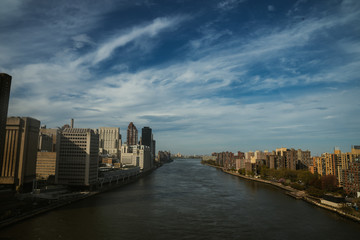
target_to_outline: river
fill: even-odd
[[[272,186],[243,179],[224,173],[220,170],[200,164],[198,159],[179,159],[169,164],[166,164],[149,175],[133,183],[115,190],[97,195],[0,230],[0,239],[24,239],[28,240],[67,239],[164,239],[168,240],[175,239],[301,239],[358,239],[360,235],[360,224],[341,217],[331,212],[319,208],[300,200],[296,200],[287,195],[283,191]]]

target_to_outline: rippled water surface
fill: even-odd
[[[360,235],[360,224],[348,220],[299,200],[294,199],[284,194],[282,190],[263,184],[241,179],[224,173],[217,169],[199,164],[199,160],[191,159],[181,159],[165,165],[142,179],[127,186],[95,196],[4,229],[0,233],[0,239],[84,239],[88,240],[95,239],[358,239]]]

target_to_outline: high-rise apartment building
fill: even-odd
[[[12,185],[14,187],[19,191],[27,191],[31,189],[32,183],[36,175],[36,166],[37,150],[40,122],[39,120],[27,117],[11,117],[7,119],[5,144],[4,151],[4,156],[1,168],[0,184]]]
[[[115,157],[119,159],[120,158],[121,148],[121,141],[120,128],[114,127],[100,127],[98,131],[99,137],[99,153],[103,155],[109,155]]]
[[[130,122],[130,123],[127,130],[127,144],[128,146],[133,145],[137,145],[138,143],[138,131],[136,127],[133,123],[134,122]]]
[[[352,145],[351,148],[351,153],[354,154],[360,154],[360,145]]]
[[[347,194],[351,194],[359,197],[360,193],[360,159],[359,157],[357,161],[350,163],[348,169],[344,170],[342,170],[343,180],[342,186]]]
[[[92,129],[72,128],[64,128],[60,134],[60,142],[57,151],[59,155],[56,168],[56,183],[75,186],[84,186],[89,187],[97,183],[98,175],[98,156],[99,144],[98,146],[99,138]]]
[[[4,153],[4,147],[6,132],[6,124],[7,120],[8,106],[10,94],[11,80],[12,79],[10,75],[4,73],[0,73],[0,166],[2,166],[2,164]]]

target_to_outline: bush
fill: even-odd
[[[310,187],[305,191],[310,195],[315,197],[319,197],[319,198],[323,196],[324,195],[324,191],[323,190],[310,186],[312,187]]]
[[[301,184],[297,183],[291,183],[290,186],[295,189],[300,190],[304,190],[305,188],[305,186]]]

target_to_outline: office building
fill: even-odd
[[[39,142],[39,151],[43,151],[54,152],[56,151],[56,145],[57,145],[59,140],[58,138],[60,130],[61,129],[55,128],[46,128],[46,126],[44,126],[40,128],[40,130],[39,135],[40,133]],[[51,150],[50,148],[49,148],[49,136],[52,140]],[[43,137],[46,139],[40,139],[42,135],[47,135],[48,137]],[[41,142],[41,141],[45,141],[46,142]]]
[[[10,94],[11,81],[12,77],[11,76],[4,73],[0,73],[0,166],[2,166],[2,161],[4,154],[4,147],[6,132],[6,124],[7,120],[8,106]]]
[[[56,167],[57,153],[55,152],[37,152],[36,171],[36,179],[41,179],[46,180],[50,177],[56,178],[55,177],[56,171]]]
[[[56,147],[59,143],[60,131],[59,129],[46,129],[46,126],[40,128],[39,137],[39,142],[37,155],[36,168],[36,178],[39,179],[48,180],[51,176],[54,182],[56,171],[56,164],[58,157],[58,155],[56,151]]]
[[[59,144],[57,150],[58,154],[58,159],[56,169],[56,183],[73,186],[86,187],[90,187],[97,183],[98,175],[98,156],[99,144],[98,146],[99,138],[92,129],[72,128],[64,128],[60,134]]]
[[[4,156],[1,168],[0,184],[3,184],[11,186],[17,189],[17,191],[31,191],[32,183],[36,176],[36,165],[37,149],[40,121],[29,117],[11,117],[7,119]]]
[[[151,160],[151,156],[150,147],[143,145],[131,145],[129,146],[125,144],[121,146],[121,163],[123,167],[127,167],[131,166],[135,167],[138,166],[143,172],[147,171],[153,167],[153,161]]]
[[[114,157],[120,159],[121,147],[121,141],[120,128],[114,127],[100,127],[98,131],[99,137],[99,153],[102,155],[106,155]]]
[[[149,127],[143,127],[142,130],[142,145],[145,145],[151,147],[152,143],[152,129]]]
[[[40,132],[39,134],[38,145],[38,151],[49,152],[51,152],[53,147],[53,140],[52,136]]]
[[[150,147],[151,154],[151,158],[154,162],[155,158],[155,145],[156,143],[154,139],[153,138],[152,129],[149,127],[145,127],[143,128],[142,129],[142,139],[141,144]]]
[[[138,131],[136,127],[133,123],[134,122],[131,122],[128,127],[127,132],[127,144],[128,146],[133,145],[137,145],[138,143]]]

